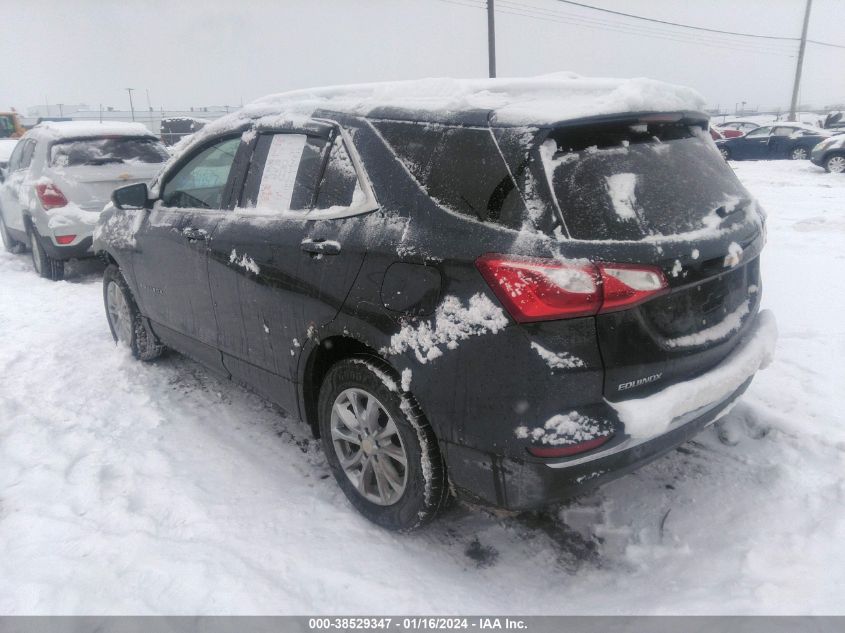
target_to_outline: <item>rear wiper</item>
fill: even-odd
[[[110,163],[122,163],[126,162],[123,159],[115,157],[110,157],[108,158],[102,158],[90,159],[83,164],[88,165],[102,165]]]

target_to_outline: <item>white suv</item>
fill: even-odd
[[[159,170],[169,155],[162,143],[141,123],[69,121],[42,123],[23,136],[16,146],[0,184],[0,235],[7,251],[19,252],[27,245],[31,248],[33,264],[40,276],[54,280],[60,280],[64,274],[64,263],[67,259],[94,256],[91,249],[93,229],[113,190],[123,185],[149,181]]]

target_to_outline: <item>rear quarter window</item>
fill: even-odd
[[[372,123],[394,153],[426,193],[439,205],[451,211],[484,222],[490,222],[516,229],[522,228],[527,220],[525,205],[498,148],[489,128],[478,128],[447,126],[435,124],[397,121],[381,121]]]

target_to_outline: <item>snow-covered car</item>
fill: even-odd
[[[740,137],[714,141],[725,160],[767,160],[784,159],[801,160],[808,159],[813,148],[821,141],[831,136],[830,132],[803,123],[792,122],[788,123],[777,123],[756,128]]]
[[[833,173],[845,173],[845,135],[839,134],[832,137],[821,142],[814,147],[810,155],[811,162],[819,166],[824,167],[826,171]]]
[[[29,245],[36,272],[43,277],[57,281],[63,277],[65,260],[92,256],[92,231],[115,186],[149,181],[170,156],[161,142],[141,123],[42,122],[21,138],[10,157],[6,176],[0,186],[0,235],[7,250],[14,251]]]
[[[450,492],[468,500],[511,510],[532,510],[567,498],[654,460],[726,414],[773,352],[776,330],[771,312],[760,312],[760,253],[765,240],[762,211],[712,145],[700,97],[692,90],[647,80],[586,79],[568,74],[519,80],[431,80],[318,89],[271,96],[207,126],[186,143],[154,182],[117,189],[95,232],[94,248],[107,263],[102,293],[112,336],[141,360],[154,359],[165,346],[186,354],[304,418],[321,439],[330,468],[349,501],[367,518],[389,529],[410,530],[435,517]]]
[[[761,125],[752,121],[735,120],[717,124],[715,125],[725,138],[733,138],[742,136],[755,129]]]
[[[9,159],[17,143],[17,139],[0,139],[0,180],[5,176],[5,172],[8,167]]]

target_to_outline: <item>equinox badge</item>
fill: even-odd
[[[654,382],[658,380],[662,377],[662,372],[647,377],[619,384],[618,390],[621,391],[640,386],[646,384]]]

